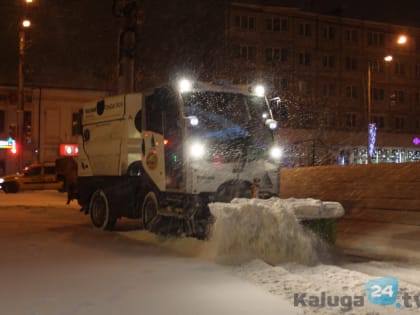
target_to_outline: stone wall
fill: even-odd
[[[337,245],[347,251],[357,255],[380,256],[387,256],[400,259],[420,257],[420,163],[403,163],[401,164],[378,164],[366,165],[306,167],[289,169],[282,169],[281,174],[281,180],[280,197],[285,198],[289,197],[306,198],[310,197],[323,200],[340,201],[346,210],[346,215],[338,221]]]

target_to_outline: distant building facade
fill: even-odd
[[[261,80],[269,85],[272,96],[279,96],[281,100],[278,110],[281,140],[289,153],[290,163],[306,165],[329,163],[366,163],[366,150],[368,139],[368,64],[371,68],[371,103],[370,120],[377,125],[376,147],[373,162],[399,162],[420,159],[420,30],[416,28],[312,13],[293,8],[233,3],[227,15],[227,46],[230,53],[232,81],[239,84],[250,83]],[[399,34],[405,34],[409,41],[404,45],[398,45],[396,41]],[[393,61],[387,64],[383,58],[389,54],[393,54]]]
[[[279,97],[275,110],[276,118],[280,123],[280,138],[285,150],[285,166],[347,163],[367,163],[368,119],[377,125],[376,150],[372,162],[399,162],[420,160],[420,28],[318,14],[291,7],[260,5],[220,0],[196,2],[187,8],[178,4],[189,1],[172,2],[162,9],[166,1],[107,1],[105,5],[89,1],[87,15],[94,15],[94,28],[87,32],[83,22],[74,30],[74,20],[80,21],[79,11],[71,9],[73,4],[66,4],[66,15],[53,15],[49,22],[56,26],[51,37],[43,37],[46,25],[47,3],[40,3],[37,10],[39,24],[32,31],[31,47],[27,53],[27,64],[30,71],[25,79],[25,119],[31,123],[30,135],[23,149],[24,162],[54,160],[60,153],[60,144],[77,142],[73,124],[75,115],[85,101],[121,92],[138,91],[145,87],[166,81],[185,70],[203,80],[224,79],[236,84],[266,83],[271,97]],[[16,86],[12,75],[17,67],[13,66],[0,74],[0,139],[7,139],[16,120]],[[14,159],[5,149],[0,149],[0,172],[14,171]],[[371,69],[371,109],[368,115],[368,65]],[[78,33],[83,34],[79,45],[67,45],[68,35],[79,38]],[[406,45],[397,45],[395,41],[400,33],[409,37]],[[8,66],[15,60],[16,52],[8,51]],[[386,64],[382,57],[392,53],[394,60]],[[61,10],[61,5],[50,2],[56,10]]]
[[[21,168],[17,163],[17,154],[21,154],[23,164],[27,164],[38,161],[53,161],[64,152],[60,152],[60,145],[71,144],[77,144],[78,129],[77,128],[77,115],[84,102],[94,99],[98,99],[108,94],[104,91],[73,89],[43,88],[25,88],[24,122],[23,131],[23,145],[17,148],[17,153],[13,154],[10,149],[4,148],[0,149],[0,174],[16,172]],[[16,87],[10,86],[0,86],[0,140],[4,141],[8,139],[16,136],[16,132],[17,116],[16,112],[17,104]]]

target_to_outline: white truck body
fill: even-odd
[[[81,120],[82,130],[79,145],[78,170],[78,199],[85,211],[91,214],[92,221],[98,228],[110,228],[118,217],[141,217],[146,227],[151,229],[158,217],[175,217],[188,223],[191,234],[197,234],[197,220],[209,216],[207,204],[213,201],[228,201],[235,197],[268,197],[278,194],[279,172],[279,162],[270,158],[270,150],[276,147],[275,131],[268,129],[266,121],[273,121],[266,98],[254,96],[239,89],[222,86],[197,83],[190,91],[180,91],[176,86],[167,85],[138,93],[108,97],[103,100],[90,102],[83,107]]]

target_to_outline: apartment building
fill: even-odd
[[[190,19],[181,15],[157,12],[154,7],[144,10],[144,25],[136,31],[141,33],[130,58],[119,58],[115,48],[119,25],[108,21],[119,18],[104,9],[96,24],[96,30],[106,29],[104,33],[99,32],[93,49],[81,44],[86,50],[67,52],[60,36],[55,56],[64,56],[71,60],[77,60],[73,67],[63,63],[45,62],[45,54],[36,54],[36,49],[28,51],[28,63],[36,70],[25,88],[24,123],[31,126],[23,150],[23,162],[52,160],[60,155],[61,144],[74,144],[76,140],[73,124],[76,112],[86,100],[96,99],[121,89],[117,83],[128,82],[137,90],[169,79],[173,74],[187,68],[204,80],[222,78],[237,84],[261,82],[268,86],[271,99],[279,96],[280,102],[274,102],[276,116],[280,123],[279,133],[285,152],[285,165],[308,165],[334,163],[367,163],[368,129],[369,122],[375,123],[377,128],[373,162],[399,162],[420,160],[420,28],[319,14],[291,7],[226,2],[228,7],[210,5],[207,11],[197,4],[194,8],[202,14]],[[3,86],[0,86],[0,140],[7,140],[16,121],[16,86],[9,85],[10,73],[2,72]],[[6,149],[0,149],[0,173],[4,163],[6,172],[15,171],[15,159]],[[41,41],[42,37],[34,37],[33,45],[43,47],[56,43]],[[401,33],[409,38],[403,46],[395,43]],[[33,32],[45,33],[44,23],[39,23]],[[75,33],[71,23],[62,28],[63,32]],[[107,62],[95,63],[92,56],[100,56]],[[394,56],[392,62],[385,62],[383,58],[390,53]],[[76,33],[84,33],[82,24]],[[368,103],[368,90],[372,98]],[[57,86],[49,88],[32,86]],[[46,13],[40,6],[39,13]],[[196,14],[192,8],[190,14]],[[118,68],[118,74],[112,74]]]
[[[367,163],[368,122],[376,123],[377,131],[375,152],[372,158],[372,162],[400,162],[420,159],[420,43],[420,29],[411,27],[311,13],[295,8],[233,3],[227,15],[227,42],[231,63],[231,81],[240,84],[263,81],[270,87],[271,96],[280,96],[277,113],[280,123],[280,133],[282,141],[289,154],[292,164],[347,163]],[[402,33],[408,38],[406,43],[398,45],[397,40]],[[383,60],[388,54],[393,56],[391,63]],[[368,89],[371,93],[371,104],[368,103]]]

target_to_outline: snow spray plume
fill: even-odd
[[[325,250],[320,251],[323,243],[318,236],[305,230],[299,222],[294,213],[293,202],[287,199],[272,198],[268,200],[254,199],[235,199],[230,203],[209,203],[210,210],[215,219],[212,233],[210,239],[212,254],[217,261],[224,263],[241,263],[248,260],[258,258],[270,264],[275,265],[286,262],[294,262],[311,265],[315,264],[319,261],[320,255],[325,255]]]

